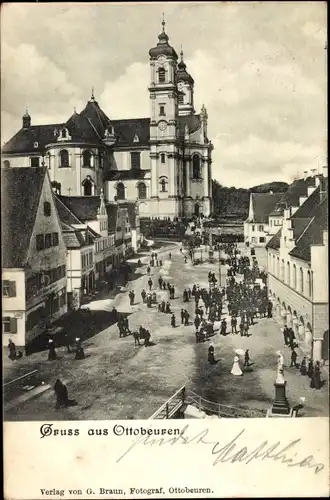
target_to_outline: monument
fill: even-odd
[[[269,417],[292,417],[293,413],[291,409],[288,401],[286,397],[286,383],[284,376],[284,358],[281,352],[277,351],[278,360],[277,361],[277,376],[274,384],[275,390],[275,398],[272,406],[267,415]]]

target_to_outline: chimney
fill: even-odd
[[[306,171],[304,171],[303,174],[304,174],[303,178],[304,182],[306,180],[308,176],[308,172]]]
[[[322,169],[322,173],[324,178],[327,178],[328,176],[328,168],[327,166],[323,166]]]

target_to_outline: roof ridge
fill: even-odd
[[[86,225],[81,221],[75,216],[75,214],[65,205],[66,204],[62,202],[55,193],[53,193],[55,197],[73,217],[75,219],[76,219],[79,224],[81,224]],[[58,216],[60,220],[59,213],[58,215]]]
[[[87,118],[88,122],[90,123],[96,134],[101,141],[102,139],[98,133],[91,120],[88,116]]]
[[[297,240],[296,239],[295,246],[297,246],[297,245],[303,236],[304,235],[311,224],[315,219],[316,216],[314,215],[306,226],[305,228]]]

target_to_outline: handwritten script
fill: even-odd
[[[120,455],[116,461],[117,463],[139,446],[146,446],[151,447],[155,446],[162,447],[180,445],[188,445],[193,443],[203,445],[209,447],[212,457],[215,457],[213,461],[213,466],[223,463],[240,463],[249,464],[256,460],[271,460],[282,464],[287,467],[291,468],[296,467],[309,469],[316,474],[321,472],[324,468],[324,463],[316,461],[313,455],[304,456],[298,453],[297,444],[303,442],[301,438],[296,439],[286,443],[278,441],[272,443],[267,440],[261,442],[256,445],[248,446],[241,446],[240,441],[246,437],[246,430],[243,429],[228,441],[223,443],[218,440],[210,440],[210,430],[206,428],[197,434],[192,436],[188,435],[189,425],[187,424],[179,435],[169,438],[156,438],[149,436],[140,436]]]

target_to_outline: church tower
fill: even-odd
[[[183,53],[182,48],[180,53],[181,59],[178,65],[177,76],[178,98],[178,112],[179,116],[193,115],[195,113],[194,106],[194,80],[191,75],[187,72],[186,65],[183,59]]]
[[[158,37],[158,42],[156,47],[150,49],[149,53],[150,59],[150,84],[149,88],[151,121],[150,122],[150,142],[151,148],[150,152],[151,170],[151,204],[153,215],[162,217],[179,215],[179,200],[178,196],[179,190],[177,153],[176,153],[178,104],[177,103],[177,63],[178,57],[175,50],[169,43],[169,38],[165,31],[165,21],[162,20],[162,31]]]

